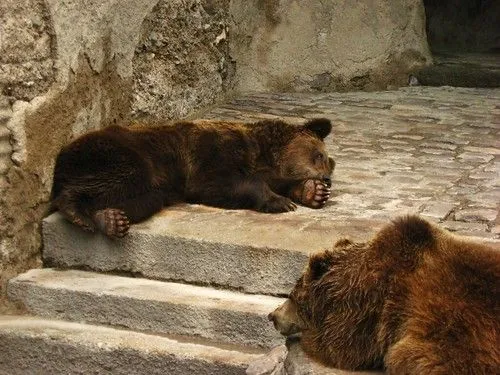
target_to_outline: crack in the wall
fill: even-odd
[[[7,124],[13,114],[7,100],[1,100],[5,98],[5,97],[0,98],[0,175],[5,175],[8,170],[12,165],[11,155],[13,151],[11,144],[11,131],[8,129]]]

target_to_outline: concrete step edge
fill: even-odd
[[[144,223],[132,226],[130,234],[121,240],[112,240],[100,234],[87,233],[64,220],[60,214],[56,213],[46,218],[43,223],[44,249],[43,257],[45,266],[63,268],[80,268],[106,272],[111,271],[128,272],[149,278],[216,286],[252,293],[276,295],[287,295],[302,272],[310,253],[331,247],[337,237],[348,236],[361,240],[370,238],[374,231],[382,226],[387,221],[360,220],[347,222],[340,220],[318,220],[299,214],[266,215],[247,211],[220,210],[198,206],[184,206],[180,208],[168,208]]]
[[[283,302],[283,298],[261,295],[252,295],[212,288],[137,278],[126,277],[73,270],[33,269],[10,280],[8,286],[8,297],[13,301],[22,303],[31,314],[58,319],[126,327],[131,329],[166,334],[186,335],[224,342],[257,347],[272,347],[284,341],[267,319],[267,315]]]
[[[189,342],[183,342],[164,337],[92,325],[19,316],[0,316],[0,373],[7,373],[11,375],[26,374],[74,374],[111,373],[115,375],[153,374],[200,375],[218,374],[222,375],[245,374],[245,370],[250,362],[258,358],[261,354],[249,353],[212,347]]]
[[[305,267],[310,253],[332,248],[334,242],[343,237],[349,237],[357,241],[365,241],[371,239],[375,232],[389,222],[382,219],[367,219],[311,218],[307,212],[297,212],[277,215],[261,214],[249,211],[225,210],[193,205],[170,207],[143,223],[132,226],[130,234],[125,238],[117,240],[110,239],[100,234],[87,233],[63,219],[60,214],[56,213],[43,220],[44,251],[42,256],[47,267],[88,269],[104,272],[120,272],[129,273],[146,278],[215,286],[252,293],[287,296]],[[477,237],[475,240],[489,242]]]

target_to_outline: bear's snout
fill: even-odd
[[[273,322],[275,329],[285,336],[293,335],[301,331],[302,329],[299,318],[297,312],[297,308],[294,302],[289,299],[288,298],[285,302],[268,315],[268,319]]]

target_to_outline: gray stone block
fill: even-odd
[[[218,286],[252,293],[288,295],[302,271],[310,253],[331,247],[337,237],[348,235],[358,239],[366,239],[383,223],[367,220],[320,220],[294,213],[275,215],[261,214],[248,211],[232,211],[196,206],[184,206],[178,209],[168,208],[144,223],[132,226],[130,234],[125,239],[113,240],[99,234],[87,233],[69,223],[56,213],[45,219],[43,223],[44,247],[43,259],[46,265],[57,267],[89,268],[98,271],[121,271],[149,278]]]
[[[11,280],[8,287],[9,298],[13,301],[22,303],[30,313],[41,316],[59,319],[116,326],[162,334],[187,335],[222,342],[259,347],[270,347],[282,343],[283,339],[266,316],[284,301],[280,298],[260,295],[252,295],[211,288],[144,279],[115,276],[75,270],[61,271],[49,269],[33,269]]]
[[[12,375],[63,375],[76,374],[151,375],[159,374],[186,375],[229,375],[244,374],[248,364],[260,356],[259,352],[252,353],[239,351],[236,347],[223,348],[128,331],[83,324],[14,316],[9,317],[0,317],[0,373]]]

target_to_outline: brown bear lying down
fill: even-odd
[[[334,162],[326,153],[323,140],[331,131],[331,122],[326,119],[313,119],[300,126],[294,126],[281,121],[263,121],[252,124],[216,121],[184,122],[158,127],[110,127],[89,133],[77,139],[61,150],[56,160],[52,193],[52,207],[59,210],[68,220],[88,231],[99,230],[109,236],[122,237],[127,233],[130,224],[144,220],[160,210],[164,206],[179,202],[200,203],[224,208],[247,209],[274,213],[294,210],[297,203],[314,208],[322,208],[328,199]]]
[[[385,367],[389,374],[454,374],[498,374],[500,370],[500,250],[455,236],[417,217],[405,217],[384,228],[369,243],[354,243],[348,240],[339,240],[332,250],[312,255],[307,268],[291,293],[289,299],[269,316],[279,331],[286,336],[301,332],[301,346],[310,357],[332,367],[355,370]]]

